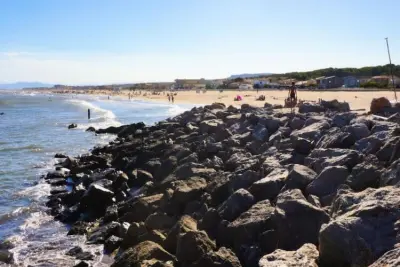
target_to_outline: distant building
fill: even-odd
[[[351,88],[358,87],[360,86],[360,82],[359,79],[353,76],[347,76],[343,78],[343,86],[346,88]]]
[[[390,87],[392,82],[392,77],[390,76],[384,75],[380,75],[382,76],[375,76],[371,78],[371,80],[377,82],[375,83],[384,84],[388,84]],[[394,82],[396,86],[400,85],[400,78],[395,76],[394,77]]]
[[[206,80],[203,78],[199,79],[176,79],[175,82],[175,88],[178,89],[191,89],[197,87],[201,85],[206,85],[211,82]]]
[[[272,80],[273,79],[267,79],[263,80],[254,80],[253,85],[255,87],[263,88],[264,87],[270,84],[271,84]]]
[[[315,79],[317,80],[318,88],[322,89],[337,88],[342,87],[343,85],[343,78],[335,76],[329,76],[331,77],[326,77],[322,78],[322,77]],[[319,79],[319,83],[318,85],[318,81]]]
[[[240,90],[246,90],[253,89],[253,86],[250,84],[240,84],[239,87]]]

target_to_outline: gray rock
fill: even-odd
[[[317,148],[349,148],[354,144],[356,140],[354,136],[351,133],[342,131],[341,129],[335,127],[328,130],[325,135],[320,138],[316,145]]]
[[[293,145],[293,147],[295,150],[297,152],[304,155],[308,155],[314,147],[314,143],[308,139],[302,138],[299,137],[292,141]]]
[[[299,130],[293,131],[290,136],[292,140],[295,140],[299,138],[304,138],[311,141],[315,141],[319,140],[325,130],[329,129],[330,127],[329,123],[325,121],[320,121],[322,122],[317,122],[308,126],[305,127]]]
[[[114,200],[113,199],[114,193],[111,191],[97,184],[91,184],[86,192],[80,202],[80,209],[83,211],[93,211],[97,213],[104,214],[106,207],[112,204]]]
[[[206,120],[201,122],[199,126],[200,130],[202,133],[206,133],[211,134],[216,132],[218,128],[219,125],[223,125],[223,123],[222,121],[217,119],[212,119],[214,120]]]
[[[330,110],[342,112],[348,112],[350,111],[350,107],[348,103],[346,102],[339,102],[339,101],[335,99],[333,100],[327,101],[321,100],[321,101],[320,105],[326,109],[326,110]]]
[[[285,191],[278,196],[276,204],[276,213],[275,211],[278,239],[278,248],[289,250],[299,249],[303,244],[307,243],[318,244],[318,236],[321,225],[329,221],[329,217],[325,212],[325,211],[309,203],[305,198],[299,189]]]
[[[317,104],[305,103],[303,103],[299,105],[299,113],[315,113],[324,112],[325,110],[325,108]]]
[[[354,145],[354,149],[361,153],[368,155],[369,154],[374,154],[381,148],[384,143],[384,138],[386,138],[386,134],[382,139],[379,135],[381,133],[386,133],[384,132],[379,132],[375,134],[361,139],[357,141]]]
[[[355,193],[348,190],[340,190],[337,197],[332,204],[332,220],[321,228],[319,238],[320,264],[327,264],[331,266],[367,266],[371,264],[376,260],[384,253],[392,249],[397,242],[398,238],[398,234],[397,223],[400,217],[400,200],[399,202],[400,189],[395,187],[385,187],[377,189],[369,188],[361,192]]]
[[[240,261],[239,260],[236,256],[230,249],[223,247],[221,247],[217,252],[210,251],[202,256],[199,260],[192,264],[191,267],[206,267],[204,266],[211,267],[241,267]]]
[[[252,137],[256,140],[262,142],[268,140],[268,131],[266,127],[265,129],[265,126],[261,124],[257,124],[252,133]]]
[[[391,185],[395,185],[399,184],[400,180],[400,160],[397,160],[391,164],[386,170],[382,172],[380,181],[379,182],[379,186],[381,187]]]
[[[254,196],[244,189],[240,189],[236,191],[235,191],[226,201],[219,206],[217,210],[220,215],[222,219],[224,219],[228,221],[232,221],[234,220],[241,214],[247,210],[255,203],[255,199]]]
[[[353,190],[357,191],[361,191],[369,187],[373,187],[375,188],[379,186],[380,178],[381,175],[379,170],[374,161],[367,159],[365,161],[355,166],[352,171],[346,182]]]
[[[400,266],[400,248],[395,248],[389,251],[388,251],[379,258],[379,259],[369,266],[369,267],[373,267],[392,266]]]
[[[286,169],[275,169],[264,178],[260,180],[255,182],[249,189],[252,194],[258,201],[268,199],[272,200],[278,195],[284,185],[289,173]]]
[[[305,120],[302,119],[297,117],[294,117],[291,121],[290,119],[289,127],[293,130],[297,130],[301,129],[304,125],[305,124]]]
[[[306,190],[308,194],[316,195],[316,196],[320,197],[328,195],[335,193],[337,189],[340,185],[344,183],[349,175],[348,168],[341,166],[328,166],[308,185]]]
[[[310,183],[316,178],[317,174],[311,169],[305,166],[297,164],[294,164],[287,177],[285,185],[285,188],[290,189],[299,189],[303,191],[307,186]]]
[[[332,119],[332,126],[338,127],[340,128],[350,124],[351,121],[357,117],[357,114],[348,112],[349,113],[344,113],[336,114]]]
[[[305,159],[304,165],[308,166],[314,170],[319,174],[325,167],[332,166],[344,166],[351,170],[354,166],[358,164],[362,159],[362,155],[357,152],[358,151],[347,149],[342,149],[332,148],[326,149],[320,148],[318,149],[314,149]]]
[[[351,133],[355,140],[357,141],[363,138],[365,138],[369,136],[370,135],[370,131],[366,125],[362,123],[356,123],[345,127],[344,130],[345,131]]]
[[[178,260],[185,265],[196,261],[200,259],[204,255],[217,249],[215,243],[210,240],[206,232],[202,231],[188,231],[178,237],[178,241],[177,245],[176,254]]]
[[[168,233],[163,245],[164,248],[171,253],[174,254],[176,253],[176,250],[179,236],[184,234],[190,231],[197,231],[197,222],[191,217],[187,215],[183,215],[170,230]]]
[[[287,251],[279,249],[276,250],[272,253],[263,256],[260,260],[258,266],[261,267],[279,267],[283,266],[288,267],[299,267],[297,266],[306,267],[318,267],[317,261],[319,254],[317,249],[315,245],[307,243],[302,246],[297,250],[293,251]]]
[[[389,162],[391,162],[399,158],[400,137],[396,136],[391,138],[385,142],[385,143],[381,148],[376,154],[376,155],[380,161]]]

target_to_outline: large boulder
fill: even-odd
[[[253,195],[246,190],[244,189],[240,189],[236,191],[226,200],[226,201],[219,206],[217,210],[220,215],[222,219],[224,219],[228,221],[232,221],[234,220],[241,214],[247,210],[255,203],[255,199]]]
[[[253,205],[250,209],[243,213],[237,218],[233,221],[227,225],[226,230],[222,233],[224,240],[228,241],[228,245],[234,247],[236,251],[240,251],[240,247],[243,245],[248,245],[257,244],[259,239],[259,235],[264,232],[275,228],[274,214],[275,208],[271,205],[269,200],[263,200]]]
[[[354,144],[356,140],[352,135],[351,133],[340,130],[342,129],[336,128],[332,128],[327,131],[325,135],[320,138],[316,145],[317,148],[349,148]]]
[[[315,245],[307,243],[302,246],[297,250],[289,251],[278,249],[273,252],[262,257],[259,262],[258,267],[279,267],[283,266],[288,267],[295,267],[299,266],[304,267],[318,267],[317,261],[319,254],[317,249]]]
[[[386,108],[391,108],[391,104],[389,100],[388,99],[384,97],[379,97],[381,98],[374,98],[371,102],[370,109],[371,113],[375,114],[378,113],[384,112]]]
[[[252,136],[253,138],[258,141],[263,142],[267,140],[268,140],[268,129],[263,125],[259,123],[259,124],[255,125],[257,126],[253,129]]]
[[[321,100],[320,105],[326,109],[327,110],[337,111],[342,112],[348,112],[350,111],[350,107],[348,103],[346,102],[339,102],[339,101],[335,99],[329,101]]]
[[[374,134],[356,141],[354,145],[354,149],[361,153],[368,155],[369,154],[374,154],[381,148],[384,143],[384,139],[388,136],[385,132],[379,132]]]
[[[400,188],[389,186],[377,189],[369,188],[361,192],[356,193],[348,190],[339,190],[337,198],[333,201],[331,213],[333,219],[328,223],[322,226],[319,237],[320,264],[326,264],[330,266],[367,266],[371,264],[389,250],[393,249],[398,240],[398,230],[397,224],[400,217]]]
[[[98,184],[93,183],[89,187],[89,188],[85,193],[80,202],[80,209],[83,211],[92,211],[101,215],[105,213],[107,206],[111,205],[113,202],[114,192],[105,188]]]
[[[202,133],[206,133],[211,134],[216,132],[218,128],[219,125],[223,125],[223,121],[217,119],[213,119],[211,120],[206,120],[201,122],[199,126]]]
[[[189,266],[191,267],[241,267],[240,261],[239,260],[236,256],[230,249],[224,247],[220,247],[218,251],[214,252],[215,251],[210,251],[202,256],[199,260]]]
[[[166,250],[174,254],[176,253],[176,250],[179,236],[186,233],[190,231],[197,231],[197,222],[191,217],[187,215],[183,215],[170,230],[167,235],[165,240],[163,246]]]
[[[316,141],[320,139],[320,138],[326,130],[330,128],[330,124],[326,121],[320,121],[305,127],[299,130],[294,131],[290,134],[291,140],[295,140],[299,138],[303,138],[312,141]]]
[[[340,113],[335,115],[332,119],[332,126],[338,127],[340,128],[350,124],[351,121],[357,117],[357,114],[355,113],[348,112],[346,113]]]
[[[304,190],[307,186],[310,183],[314,180],[317,175],[317,173],[311,169],[303,165],[295,164],[294,164],[287,177],[286,182],[285,188],[290,189],[296,189]]]
[[[368,127],[363,123],[356,123],[345,127],[344,130],[345,131],[351,134],[352,137],[357,141],[363,138],[365,138],[369,136],[370,135],[370,131]]]
[[[386,140],[386,142],[385,143],[376,154],[376,155],[380,161],[388,162],[392,162],[400,157],[400,153],[399,149],[400,145],[400,136],[396,136]]]
[[[115,267],[131,267],[142,266],[142,263],[147,260],[153,260],[153,259],[165,262],[171,261],[172,262],[176,262],[176,258],[172,255],[163,249],[160,245],[150,241],[145,241],[140,243],[134,247],[129,249],[125,251],[120,255],[115,258],[115,262],[110,266]]]
[[[202,231],[189,231],[179,236],[177,245],[176,254],[178,261],[184,265],[195,262],[201,258],[201,257],[209,252],[214,251],[216,247],[215,243],[210,240],[206,232]]]
[[[325,108],[320,105],[306,102],[307,103],[303,103],[299,104],[299,113],[313,113],[324,112],[325,110]]]
[[[373,267],[392,266],[400,266],[400,248],[396,248],[389,251],[384,254],[376,261],[371,265],[368,267]]]
[[[353,169],[350,176],[347,178],[346,182],[353,190],[357,191],[361,191],[369,187],[377,188],[379,185],[381,174],[379,169],[377,166],[377,162],[370,158],[368,158],[363,162],[356,165]]]
[[[159,230],[168,230],[172,228],[175,224],[176,223],[176,219],[165,214],[160,212],[155,212],[147,217],[145,221],[145,225],[148,229]]]
[[[276,222],[278,238],[278,248],[289,250],[299,249],[303,244],[307,243],[318,244],[318,236],[321,226],[329,221],[329,216],[325,211],[309,203],[298,188],[293,190],[288,190],[280,194],[277,199],[275,217],[276,215]]]
[[[345,149],[330,148],[326,149],[322,148],[318,148],[320,149],[315,149],[306,157],[304,162],[306,166],[310,167],[318,173],[320,173],[325,167],[332,166],[344,166],[351,170],[357,164],[362,161],[362,155],[355,150]]]
[[[340,185],[344,183],[349,175],[348,168],[341,166],[328,166],[308,185],[306,190],[308,194],[317,195],[315,196],[321,197],[335,193],[337,189]]]
[[[384,187],[382,186],[394,185],[398,185],[400,181],[400,160],[397,160],[391,164],[387,169],[382,172],[381,177],[379,181],[379,186]]]
[[[146,220],[147,217],[154,212],[160,207],[162,199],[163,199],[163,194],[156,194],[152,195],[141,197],[135,201],[127,208],[128,210],[125,214],[120,217],[123,221],[131,223],[132,222],[140,222]]]
[[[173,186],[174,190],[171,200],[170,200],[173,205],[183,206],[187,204],[189,202],[197,199],[200,197],[207,185],[206,181],[204,178],[198,177],[190,177],[189,179],[185,180],[179,180],[175,182]]]
[[[252,195],[258,200],[273,199],[277,196],[284,185],[289,173],[286,169],[281,168],[279,169],[275,169],[264,178],[255,182],[249,189]]]

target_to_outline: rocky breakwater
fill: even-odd
[[[115,257],[113,267],[132,266],[228,266],[232,267],[249,266],[389,266],[397,263],[399,253],[400,188],[400,126],[380,116],[360,115],[349,112],[349,105],[325,101],[320,104],[301,107],[298,114],[286,113],[267,105],[262,109],[243,104],[240,109],[218,103],[194,109],[150,127],[141,123],[99,130],[97,134],[106,133],[117,134],[117,138],[107,146],[94,148],[91,153],[76,158],[66,157],[46,178],[54,188],[47,204],[55,218],[71,225],[70,235],[87,235],[87,242],[104,244],[104,250]],[[75,248],[79,255],[85,252]]]

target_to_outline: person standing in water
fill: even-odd
[[[174,95],[172,93],[171,98],[172,103],[174,103]]]
[[[169,103],[171,100],[170,99],[170,95],[168,93],[167,95]]]

